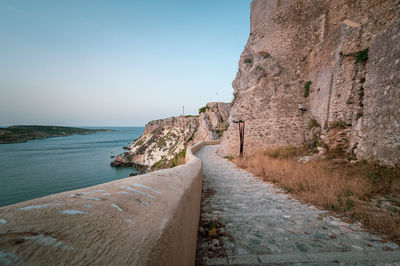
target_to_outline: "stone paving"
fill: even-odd
[[[283,264],[287,265],[298,264],[329,265],[333,264],[350,265],[400,265],[400,247],[394,243],[382,241],[379,237],[363,231],[359,223],[348,224],[313,206],[307,205],[291,198],[281,190],[268,183],[261,181],[249,173],[237,167],[229,160],[219,157],[216,153],[218,145],[205,146],[196,154],[203,162],[203,169],[204,173],[200,224],[199,229],[196,265],[253,264]]]

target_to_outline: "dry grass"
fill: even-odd
[[[302,200],[345,216],[353,220],[361,221],[366,228],[383,234],[393,241],[400,243],[400,208],[385,208],[375,205],[374,199],[389,195],[394,202],[399,202],[400,190],[400,167],[391,168],[382,166],[376,163],[364,161],[353,165],[347,163],[341,164],[335,164],[330,161],[314,160],[307,163],[298,162],[297,156],[304,154],[305,150],[292,147],[284,147],[277,149],[258,152],[251,156],[244,157],[243,159],[235,158],[234,162],[239,166],[266,180],[271,182],[291,193],[295,194]]]

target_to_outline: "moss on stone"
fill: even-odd
[[[265,71],[263,67],[260,66],[256,66],[255,70],[256,69],[258,71]]]
[[[316,119],[312,118],[313,119],[309,119],[311,120],[309,121],[307,129],[310,130],[313,128],[317,127],[321,127],[321,126],[317,121]]]
[[[310,91],[310,87],[312,83],[311,81],[307,81],[304,86],[304,96],[306,99],[309,95]]]
[[[343,129],[347,127],[346,121],[345,123],[343,120],[336,120],[338,121],[334,121],[329,124],[329,129]]]

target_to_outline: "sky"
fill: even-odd
[[[250,9],[250,0],[203,0],[199,1],[165,0],[142,1],[130,0],[0,0],[0,126],[24,124],[78,126],[143,126],[150,120],[182,115],[184,105],[185,115],[198,113],[198,109],[211,101],[231,102],[233,95],[232,82],[237,72],[239,58],[249,35]]]

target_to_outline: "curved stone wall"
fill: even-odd
[[[173,168],[119,180],[82,189],[60,193],[0,208],[0,264],[61,265],[67,264],[116,265],[124,264],[137,265],[191,265],[195,262],[197,230],[199,219],[202,182],[202,162],[193,154],[205,145],[219,144],[219,141],[205,141],[187,149],[186,164]]]

